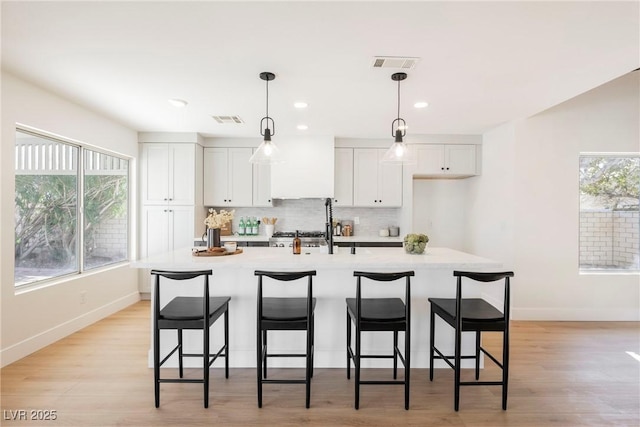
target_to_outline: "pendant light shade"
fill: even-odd
[[[400,82],[408,77],[406,73],[394,73],[391,77],[393,81],[398,81],[398,111],[397,118],[392,123],[392,135],[394,138],[394,142],[384,155],[381,161],[385,162],[407,164],[411,164],[415,163],[415,158],[412,151],[403,140],[403,138],[406,134],[406,128],[407,128],[405,120],[400,117]]]
[[[249,160],[251,163],[258,164],[271,164],[278,163],[282,161],[278,147],[271,141],[271,136],[275,134],[275,124],[273,120],[269,115],[268,111],[269,103],[269,98],[268,85],[270,81],[275,79],[275,75],[270,72],[260,72],[260,78],[266,82],[266,115],[261,119],[260,126],[260,133],[263,137],[263,141],[256,150]]]

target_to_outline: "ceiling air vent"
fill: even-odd
[[[238,116],[218,115],[220,116],[212,116],[212,117],[217,123],[222,124],[240,124],[244,123],[242,119]]]
[[[373,68],[384,68],[405,69],[403,70],[413,69],[418,62],[419,62],[420,58],[416,57],[400,57],[382,56],[374,57]]]

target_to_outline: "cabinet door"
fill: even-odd
[[[445,151],[445,162],[446,172],[450,174],[461,175],[476,175],[476,145],[447,145]]]
[[[267,164],[255,164],[253,167],[253,206],[272,206],[271,189],[271,166]]]
[[[226,206],[228,203],[228,186],[229,172],[227,156],[228,156],[228,149],[224,148],[205,148],[204,151],[203,185],[204,193],[204,206]]]
[[[193,246],[194,238],[194,218],[195,212],[193,206],[144,206],[142,212],[143,217],[141,239],[142,237],[141,254],[144,257],[151,256],[176,249]]]
[[[393,207],[398,207],[402,206],[402,194],[403,190],[402,181],[402,164],[394,163],[380,163],[386,151],[385,149],[378,150],[378,206]]]
[[[192,247],[194,242],[194,237],[196,237],[194,227],[194,216],[195,214],[193,206],[173,206],[169,208],[169,228],[168,232],[171,237],[170,238],[169,246],[170,250]]]
[[[142,210],[141,249],[141,257],[152,256],[169,250],[170,234],[168,206],[144,206]],[[190,222],[194,222],[192,218]]]
[[[350,148],[337,148],[335,151],[335,163],[334,172],[335,176],[334,185],[334,195],[333,204],[336,206],[353,206],[354,158],[354,150]]]
[[[379,206],[378,189],[378,149],[354,149],[353,184],[353,201],[354,206]]]
[[[195,166],[195,146],[192,144],[170,144],[169,169],[170,173],[169,188],[169,205],[187,205],[195,203]]]
[[[232,206],[252,206],[253,199],[252,195],[253,179],[253,168],[249,160],[252,154],[252,148],[228,148],[228,169],[229,177],[228,182],[227,205]]]
[[[445,173],[445,153],[444,155],[445,146],[440,144],[434,144],[432,145],[424,145],[417,147],[416,151],[417,163],[413,170],[413,174],[420,175],[435,175]]]
[[[142,144],[142,191],[144,204],[167,204],[169,196],[169,181],[170,177],[169,164],[169,144]]]

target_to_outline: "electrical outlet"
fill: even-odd
[[[86,291],[81,291],[80,294],[80,302],[81,304],[85,304],[86,302]]]
[[[356,225],[360,224],[360,218],[358,217],[354,217],[354,225]]]

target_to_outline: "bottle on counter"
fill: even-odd
[[[256,235],[256,237],[259,233],[259,223],[256,216],[253,218],[252,227],[252,235]]]
[[[243,216],[242,218],[241,216],[238,226],[238,233],[240,236],[244,236],[246,232],[246,227]]]
[[[297,230],[294,238],[293,241],[293,254],[301,254],[301,241],[298,234],[298,232]]]

